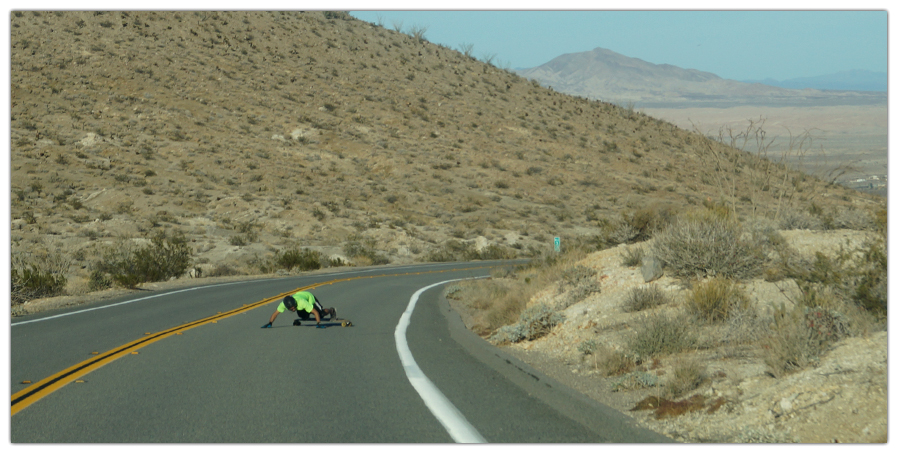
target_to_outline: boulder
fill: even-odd
[[[645,282],[650,282],[660,278],[663,274],[663,262],[656,257],[657,256],[650,255],[643,257],[642,262],[641,271]]]

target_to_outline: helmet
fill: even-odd
[[[289,295],[284,298],[283,303],[286,308],[291,309],[296,309],[298,305],[297,301],[294,297]]]

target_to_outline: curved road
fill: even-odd
[[[167,443],[443,443],[456,442],[567,443],[590,442],[665,442],[669,439],[635,426],[630,418],[595,402],[546,377],[467,331],[441,294],[447,280],[485,276],[499,261],[381,268],[229,283],[165,292],[153,292],[54,313],[37,314],[13,320],[11,330],[11,439],[13,443]],[[293,315],[281,314],[271,329],[262,329],[281,297],[300,288],[311,288],[326,307],[337,307],[339,317],[352,319],[354,327],[292,327]]]

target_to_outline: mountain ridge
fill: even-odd
[[[833,104],[840,105],[855,104],[886,103],[886,94],[873,94],[850,91],[825,91],[817,89],[801,89],[783,88],[756,82],[745,82],[721,78],[713,73],[692,69],[685,69],[669,64],[654,64],[599,47],[587,52],[563,54],[540,66],[516,70],[518,74],[564,93],[593,99],[637,104],[644,106],[687,105],[691,106],[754,105],[786,105]]]

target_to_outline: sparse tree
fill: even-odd
[[[459,45],[460,49],[460,53],[461,52],[468,58],[472,58],[473,56],[473,51],[474,45],[470,43],[463,43]]]
[[[414,25],[410,28],[408,33],[415,39],[420,43],[426,41],[425,34],[427,30],[427,26]]]

